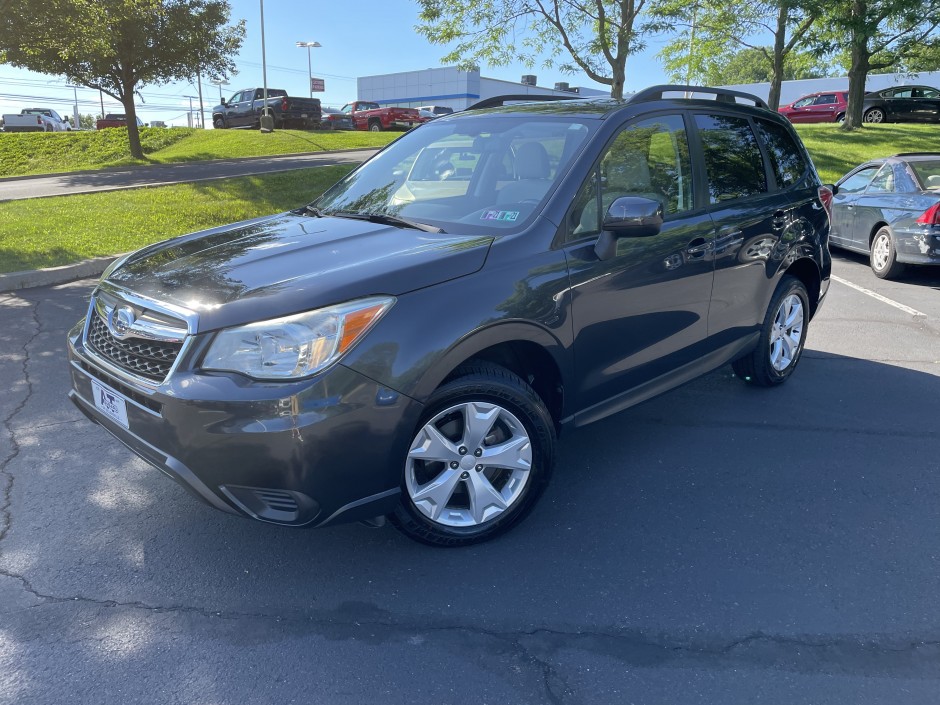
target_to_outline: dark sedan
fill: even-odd
[[[900,275],[906,264],[940,265],[940,153],[902,154],[869,162],[858,167],[841,179],[833,202],[830,240],[832,245],[869,255],[872,271],[880,278],[892,278]]]
[[[354,129],[351,117],[347,114],[332,108],[321,108],[321,129],[344,130],[350,130]]]
[[[940,122],[940,90],[927,86],[900,86],[866,94],[863,105],[863,121],[869,123],[896,122]]]

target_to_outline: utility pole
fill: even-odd
[[[265,44],[264,13],[263,0],[259,0],[260,6],[260,16],[262,59],[263,87],[263,103],[259,122],[260,132],[273,132],[273,118],[267,114],[268,102],[268,93],[266,75],[266,59]]]
[[[193,112],[193,104],[192,102],[194,98],[197,98],[197,96],[188,96],[183,96],[189,98],[189,112],[188,116],[189,120],[189,127],[194,127]]]
[[[197,72],[197,80],[199,99],[199,108],[200,106],[199,118],[200,128],[205,130],[204,119],[204,110],[202,90],[201,79],[201,72]]]
[[[103,93],[99,88],[99,94],[101,109],[101,119],[104,119],[105,116],[103,100]]]

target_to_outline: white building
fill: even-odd
[[[375,102],[383,106],[416,107],[427,105],[446,106],[459,111],[483,99],[503,95],[555,95],[569,97],[574,93],[586,97],[609,97],[610,93],[591,88],[573,87],[558,82],[554,88],[545,88],[535,85],[536,76],[524,76],[525,81],[515,82],[482,77],[479,70],[463,71],[455,67],[445,67],[390,74],[358,77],[358,100]]]
[[[848,76],[843,77],[782,81],[780,105],[786,105],[807,94],[830,91],[847,91],[849,83]],[[940,71],[909,75],[896,73],[886,74],[868,74],[865,91],[870,92],[900,85],[926,85],[940,88]],[[753,94],[765,100],[769,97],[770,83],[751,84],[723,86],[723,87]]]

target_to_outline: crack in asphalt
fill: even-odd
[[[567,630],[544,627],[507,631],[470,624],[444,624],[415,617],[408,621],[370,606],[366,615],[352,613],[346,604],[323,614],[279,614],[212,609],[183,605],[157,605],[144,602],[97,599],[78,594],[66,597],[39,592],[24,576],[0,570],[0,575],[18,581],[23,589],[41,602],[16,611],[30,611],[54,604],[74,604],[142,611],[148,614],[178,614],[218,620],[256,620],[269,623],[283,633],[284,625],[303,632],[305,626],[322,637],[336,640],[407,641],[415,632],[488,638],[508,647],[535,670],[545,692],[545,701],[558,705],[571,701],[576,691],[559,671],[557,656],[561,651],[576,651],[602,656],[637,667],[695,667],[728,668],[740,665],[804,672],[855,672],[869,676],[879,673],[890,676],[911,672],[940,679],[940,638],[917,638],[880,634],[864,636],[842,635],[786,636],[757,631],[733,638],[657,636],[638,630]]]
[[[10,442],[10,453],[0,461],[0,481],[2,485],[0,489],[0,542],[4,539],[12,526],[12,512],[11,507],[14,478],[8,467],[20,453],[20,448],[13,425],[13,420],[25,407],[32,397],[33,389],[29,373],[30,358],[29,347],[42,331],[42,325],[38,315],[39,302],[30,302],[31,315],[35,330],[22,346],[24,357],[22,365],[23,377],[26,384],[26,393],[24,397],[1,422],[6,431]]]

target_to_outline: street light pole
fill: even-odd
[[[312,98],[312,70],[311,55],[310,48],[319,48],[323,45],[316,41],[310,42],[297,41],[295,46],[302,48],[307,48],[308,58],[308,81],[309,97]]]
[[[260,6],[260,18],[261,38],[262,60],[263,88],[263,100],[259,124],[260,132],[269,132],[273,131],[273,120],[267,115],[268,101],[268,94],[266,74],[266,61],[265,40],[264,17],[264,11],[263,0],[259,0]]]

